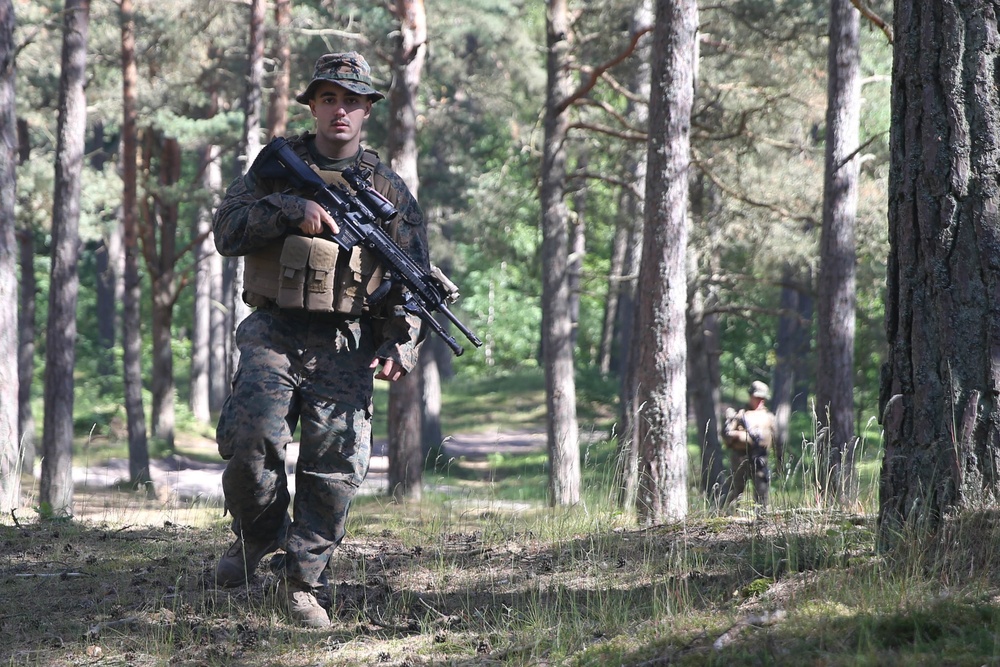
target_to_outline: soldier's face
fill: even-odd
[[[309,105],[316,122],[316,147],[325,156],[331,158],[342,158],[354,155],[359,148],[363,123],[369,116],[372,104],[367,96],[355,93],[331,82],[324,82],[318,85]]]

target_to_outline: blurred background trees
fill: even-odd
[[[159,453],[171,448],[173,428],[211,430],[212,416],[228,389],[234,267],[215,256],[206,222],[223,189],[245,167],[252,4],[219,0],[131,1],[135,40],[135,128],[124,121],[121,8],[116,2],[92,4],[86,70],[87,115],[81,177],[74,433],[125,434],[127,422],[123,290],[129,290],[122,227],[128,141],[136,140],[137,233],[138,351],[143,410],[151,411],[152,445]],[[698,485],[710,493],[720,455],[712,418],[727,404],[741,403],[751,379],[769,380],[790,453],[812,436],[817,364],[815,341],[826,134],[829,1],[738,0],[701,6],[691,127],[687,265],[688,409],[691,442],[703,452]],[[484,376],[540,368],[550,352],[543,343],[543,200],[546,100],[546,4],[519,0],[426,0],[426,51],[413,104],[419,196],[431,231],[433,257],[463,289],[457,311],[486,343],[456,360],[438,356],[441,383],[453,374]],[[569,86],[590,85],[566,107],[561,204],[565,209],[566,302],[576,394],[603,385],[614,398],[629,370],[632,317],[645,288],[637,283],[649,97],[650,3],[568,0],[568,21],[575,38],[562,66]],[[17,167],[16,226],[21,240],[20,285],[36,285],[20,295],[20,330],[35,332],[18,343],[34,363],[27,371],[32,399],[22,425],[41,413],[52,250],[61,32],[66,4],[55,0],[16,0],[16,106],[23,160]],[[879,367],[885,355],[883,324],[891,48],[882,32],[863,21],[859,36],[861,92],[857,189],[853,420],[856,433],[863,432],[876,411]],[[308,108],[286,101],[307,83],[317,56],[329,51],[359,50],[370,60],[378,89],[388,92],[399,70],[400,17],[378,3],[285,0],[265,4],[259,138],[310,130]],[[380,104],[369,121],[366,142],[389,158],[393,120]],[[891,7],[885,1],[868,4],[888,21]],[[627,434],[629,425],[619,418],[614,435]]]

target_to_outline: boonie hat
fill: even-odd
[[[770,391],[768,386],[764,382],[758,381],[753,381],[750,388],[750,397],[769,399],[770,397]]]
[[[373,102],[384,99],[384,95],[373,88],[370,67],[364,57],[356,52],[350,52],[327,54],[320,57],[315,64],[313,77],[305,91],[295,96],[296,101],[302,104],[308,104],[314,92],[316,86],[323,81],[329,81],[341,86],[355,93],[368,96]]]

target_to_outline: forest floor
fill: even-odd
[[[426,478],[422,503],[393,502],[385,497],[385,443],[377,443],[371,473],[351,513],[347,537],[334,554],[320,599],[333,620],[329,630],[301,629],[288,622],[273,600],[274,579],[266,559],[244,587],[220,589],[213,582],[215,564],[232,539],[220,498],[221,464],[210,439],[177,442],[179,453],[153,463],[157,498],[126,492],[127,461],[92,461],[76,470],[75,521],[40,521],[32,513],[38,488],[27,488],[25,505],[0,523],[0,665],[119,665],[131,667],[255,667],[328,665],[406,667],[504,665],[638,666],[751,665],[1000,665],[1000,517],[995,510],[965,516],[942,534],[890,559],[876,549],[874,514],[803,506],[778,487],[772,510],[758,514],[748,501],[728,513],[694,510],[686,521],[640,527],[631,515],[601,505],[599,488],[576,508],[550,508],[541,500],[514,500],[509,488],[544,485],[544,464],[521,465],[494,455],[537,460],[546,447],[543,429],[526,428],[453,436],[444,444],[445,455],[469,475]],[[607,459],[584,455],[591,473],[612,468]]]

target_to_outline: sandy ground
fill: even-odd
[[[179,454],[173,454],[167,457],[151,461],[151,474],[158,496],[162,499],[170,498],[181,501],[222,502],[221,476],[225,466],[224,462],[207,462]],[[491,453],[521,453],[544,450],[546,446],[545,432],[530,431],[487,432],[449,436],[444,443],[444,455],[473,461],[486,459]],[[109,461],[73,468],[74,483],[78,488],[89,489],[109,488],[127,481],[129,477],[129,465],[127,459],[115,459]],[[388,463],[385,442],[376,442],[369,474],[361,489],[361,493],[377,494],[386,492]],[[289,445],[286,461],[290,490],[294,493],[294,469],[298,454],[298,442]],[[215,445],[207,440],[203,445],[207,452]],[[36,466],[36,476],[41,473]]]

